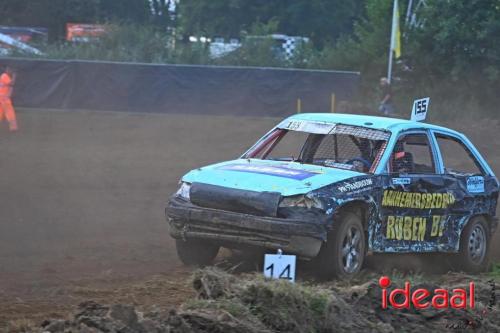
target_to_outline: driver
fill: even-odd
[[[410,153],[405,152],[404,147],[404,142],[398,141],[395,146],[394,150],[391,156],[391,171],[397,173],[411,173],[413,170],[413,159]]]

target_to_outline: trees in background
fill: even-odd
[[[35,0],[31,1],[3,0],[0,4],[0,25],[37,26],[48,27],[52,42],[63,39],[66,22],[87,23],[113,23],[113,32],[96,45],[65,45],[51,43],[47,53],[53,57],[155,62],[298,67],[361,71],[363,98],[373,101],[378,77],[386,75],[393,0],[252,0],[180,0],[176,8],[176,17],[171,12],[173,0]],[[403,24],[403,56],[394,66],[394,85],[402,105],[408,105],[409,99],[416,96],[431,95],[433,106],[451,110],[486,110],[493,115],[500,100],[500,38],[500,0],[427,0],[417,13],[420,24],[409,27]],[[245,45],[239,50],[219,59],[210,59],[207,54],[207,45],[189,43],[181,36],[232,37],[277,33],[307,37],[313,42],[300,48],[293,59],[285,61],[274,58],[266,41],[257,45]],[[165,35],[175,27],[177,39],[175,51],[168,48],[172,44]],[[401,20],[404,20],[407,1],[400,0]]]
[[[239,37],[242,31],[249,33],[256,22],[266,24],[271,21],[276,22],[276,30],[272,33],[281,33],[312,38],[316,47],[322,48],[326,43],[335,41],[341,35],[351,33],[355,19],[361,17],[363,9],[363,0],[296,0],[292,1],[272,0],[256,0],[252,1],[238,0],[213,0],[209,1],[199,0],[182,0],[179,5],[180,12],[179,27],[185,35],[198,35],[228,37]]]
[[[439,94],[441,102],[458,110],[464,108],[489,110],[493,114],[497,114],[497,106],[499,102],[500,78],[500,14],[500,0],[458,0],[448,1],[430,0],[420,14],[423,24],[408,31],[407,55],[412,71],[408,73],[407,80],[414,86],[427,93]]]
[[[393,0],[365,0],[365,15],[357,19],[354,25],[353,32],[342,36],[334,43],[330,44],[315,56],[313,60],[314,66],[325,69],[332,68],[343,70],[353,70],[361,72],[363,76],[362,84],[365,92],[370,93],[374,92],[373,86],[377,84],[379,77],[386,75],[387,69],[388,54],[391,30],[392,6]],[[374,98],[371,95],[366,98]]]
[[[419,25],[405,26],[403,21],[407,3],[400,0],[401,24],[403,31],[403,58],[394,65],[394,83],[401,108],[410,106],[410,100],[416,96],[431,96],[433,107],[442,112],[453,114],[468,110],[474,115],[479,111],[497,116],[497,106],[500,101],[500,38],[500,2],[496,0],[455,0],[451,1],[427,0],[417,13]],[[357,20],[352,33],[344,36],[321,51],[314,53],[311,63],[314,68],[356,70],[362,73],[363,96],[367,100],[375,101],[375,89],[379,77],[386,75],[390,32],[391,13],[393,0],[365,0],[365,16]]]

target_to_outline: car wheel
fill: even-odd
[[[365,249],[366,245],[365,239],[365,235],[361,218],[356,214],[352,212],[344,212],[334,224],[332,229],[327,238],[327,242],[323,244],[318,257],[320,266],[320,275],[326,278],[331,278],[350,279],[354,277],[358,274],[362,267],[366,253]]]
[[[482,217],[475,217],[468,223],[462,232],[460,242],[459,254],[454,255],[454,268],[468,272],[477,273],[485,270],[488,268],[489,256],[489,242],[490,238],[488,226],[486,220]]]
[[[200,239],[187,239],[189,240],[176,239],[176,248],[179,259],[186,265],[201,266],[205,266],[211,264],[216,257],[219,250],[220,246],[209,241]]]

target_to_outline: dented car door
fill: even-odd
[[[495,212],[498,195],[498,183],[496,178],[478,153],[472,145],[462,138],[447,133],[435,132],[433,134],[435,139],[443,167],[443,177],[448,184],[449,192],[453,194],[454,198],[454,203],[450,206],[448,219],[450,220],[450,227],[447,240],[452,251],[458,251],[461,234],[465,226],[473,216],[483,215],[484,216],[494,216]],[[490,234],[494,231],[495,225],[494,220],[489,220]]]
[[[456,200],[454,194],[448,190],[453,179],[445,179],[439,171],[437,152],[428,132],[423,130],[402,133],[398,138],[390,157],[387,167],[387,173],[382,176],[382,192],[379,198],[379,219],[381,226],[374,239],[373,250],[383,252],[431,252],[447,246],[450,229],[449,210]]]

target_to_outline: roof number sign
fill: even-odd
[[[411,116],[411,120],[414,121],[424,121],[426,117],[430,101],[429,97],[426,98],[418,99],[413,102],[413,107]]]

